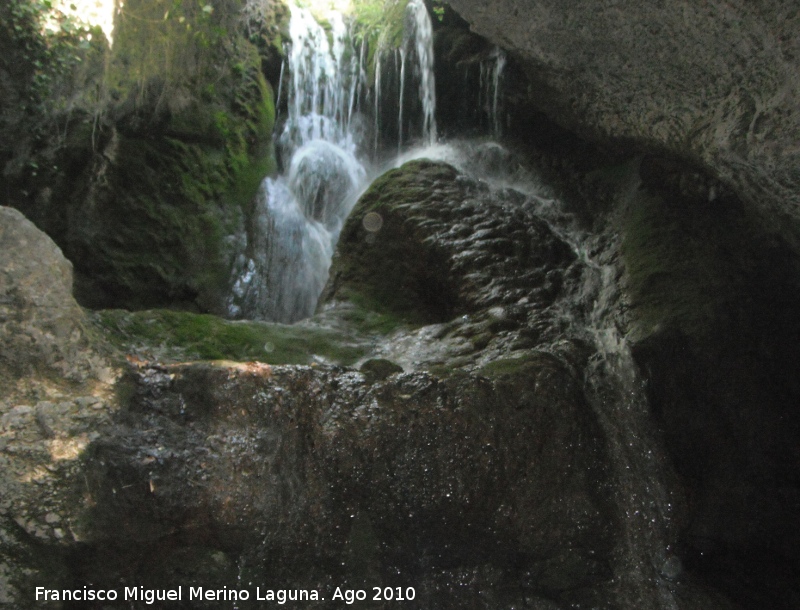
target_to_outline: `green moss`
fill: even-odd
[[[410,222],[404,209],[408,204],[430,201],[442,195],[432,188],[440,178],[451,184],[457,173],[451,166],[426,160],[409,162],[399,169],[392,170],[374,182],[356,205],[343,230],[331,271],[334,281],[322,300],[349,300],[360,307],[413,325],[447,321],[452,317],[455,298],[452,287],[448,284],[449,270],[447,257]],[[379,233],[369,234],[362,224],[363,216],[374,211],[381,215],[383,223]]]
[[[388,171],[373,182],[362,198],[366,205],[359,205],[359,211],[363,213],[377,211],[386,206],[390,207],[406,201],[425,199],[430,193],[430,185],[437,180],[452,182],[459,173],[449,165],[424,159],[420,159],[408,162],[399,168]]]
[[[327,329],[301,325],[285,325],[255,322],[230,322],[214,316],[166,310],[131,312],[120,310],[104,310],[94,314],[93,318],[97,326],[113,344],[124,351],[164,361],[194,359],[248,361],[257,360],[275,364],[307,364],[314,361],[315,357],[342,364],[351,364],[366,354],[366,348],[352,339],[350,334]]]
[[[129,0],[118,14],[112,49],[93,42],[75,76],[74,91],[68,91],[69,113],[51,119],[59,125],[42,141],[19,147],[24,154],[8,165],[1,181],[9,193],[25,193],[16,204],[57,242],[75,267],[76,295],[85,306],[139,308],[165,306],[220,311],[234,252],[226,237],[244,230],[254,197],[263,178],[277,170],[272,141],[275,117],[272,89],[264,77],[259,47],[249,41],[241,20],[243,0],[178,4],[169,0]],[[282,12],[269,8],[270,17]]]
[[[482,375],[493,378],[515,377],[529,372],[533,369],[540,369],[544,367],[548,367],[552,368],[561,366],[556,359],[552,356],[543,352],[537,352],[533,351],[522,355],[494,360],[480,368],[477,372]]]
[[[354,0],[354,13],[357,24],[357,37],[365,39],[368,43],[367,72],[369,78],[374,79],[376,55],[381,49],[397,48],[402,45],[405,20],[405,13],[408,0]]]
[[[258,48],[232,31],[238,9],[217,5],[210,13],[195,5],[166,5],[156,0],[135,0],[125,5],[105,79],[112,96],[119,100],[113,142],[107,145],[110,164],[103,171],[103,180],[88,184],[74,195],[65,239],[56,239],[76,266],[78,300],[90,307],[121,306],[132,309],[167,305],[219,310],[228,279],[231,253],[224,237],[242,229],[261,180],[276,170],[272,136],[275,118],[273,93],[262,73]]]
[[[338,294],[339,298],[349,302],[353,307],[340,310],[337,315],[347,323],[367,334],[373,334],[386,335],[402,327],[409,326],[415,326],[414,322],[394,314],[394,308],[384,306],[380,301],[366,294],[352,290],[345,289]]]

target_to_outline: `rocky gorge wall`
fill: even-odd
[[[263,177],[275,169],[272,135],[275,114],[272,88],[266,78],[283,6],[269,4],[248,23],[241,2],[176,5],[158,0],[135,0],[116,13],[114,44],[110,48],[99,30],[50,60],[69,61],[69,69],[50,74],[56,67],[40,65],[29,74],[3,69],[3,94],[8,103],[2,115],[9,120],[2,150],[4,202],[17,207],[57,241],[75,266],[76,294],[83,305],[141,307],[172,304],[186,308],[221,311],[235,248],[231,235],[244,231],[250,203]],[[31,79],[38,74],[49,86],[35,90],[35,103],[26,102]],[[23,66],[28,55],[12,46],[7,56]]]
[[[629,339],[649,385],[650,400],[674,461],[690,494],[693,510],[684,540],[686,565],[709,577],[747,607],[794,606],[797,594],[786,589],[798,566],[792,543],[784,544],[799,503],[791,471],[798,467],[793,448],[798,434],[796,366],[797,317],[788,304],[798,293],[797,236],[798,84],[798,10],[788,2],[662,3],[657,6],[623,2],[577,3],[453,0],[450,4],[474,31],[507,51],[529,80],[527,88],[513,93],[529,110],[509,117],[510,134],[548,155],[573,159],[554,171],[566,170],[570,189],[597,211],[609,194],[608,180],[630,160],[640,179],[633,200],[611,225],[620,233]],[[534,110],[549,116],[559,127],[548,126]],[[605,150],[593,152],[587,140]]]
[[[792,245],[796,149],[796,13],[776,3],[637,6],[621,3],[454,2],[454,6],[487,40],[467,33],[466,23],[445,12],[436,46],[440,72],[487,60],[495,42],[509,52],[506,141],[545,177],[590,239],[579,253],[518,194],[501,203],[481,183],[442,163],[417,162],[385,176],[365,195],[345,229],[322,310],[307,327],[268,329],[174,312],[107,312],[90,316],[71,299],[69,262],[19,214],[4,209],[0,226],[0,392],[3,472],[0,603],[25,608],[32,584],[134,583],[152,587],[199,581],[223,587],[271,574],[286,587],[414,583],[427,607],[659,607],[658,596],[670,594],[679,608],[795,608],[798,604],[798,397],[798,257]],[[235,36],[206,53],[213,29],[187,35],[184,22],[167,20],[159,3],[132,2],[114,57],[117,95],[98,116],[74,107],[65,149],[36,148],[31,158],[63,168],[36,178],[25,164],[3,177],[18,206],[50,231],[74,265],[83,303],[213,309],[229,231],[243,228],[250,188],[272,164],[269,85],[279,82],[267,31],[263,47]],[[607,324],[619,330],[647,384],[649,426],[672,506],[658,552],[630,564],[629,493],[614,470],[613,439],[586,387],[602,357],[587,334],[569,329],[573,316],[585,320],[595,306],[586,285],[586,256],[612,273]],[[228,8],[215,5],[214,19],[188,14],[191,25],[223,26]],[[460,73],[438,99],[461,101]],[[501,152],[494,169],[517,169],[520,158]],[[384,220],[377,235],[361,222],[372,211]],[[186,362],[198,358],[266,361],[270,363]],[[170,55],[168,40],[181,41],[183,52]],[[132,357],[128,364],[106,339]],[[649,463],[644,450],[630,464]],[[450,134],[464,127],[452,116]]]
[[[565,126],[596,140],[628,141],[644,149],[663,152],[690,161],[733,188],[740,197],[763,210],[776,226],[795,230],[800,209],[797,143],[800,139],[800,119],[796,110],[800,83],[800,42],[795,34],[800,24],[800,14],[792,3],[777,0],[755,4],[742,1],[700,3],[673,1],[650,5],[631,1],[573,2],[506,0],[490,3],[471,0],[452,0],[449,4],[470,23],[474,31],[520,58],[532,82],[531,98],[535,105]]]

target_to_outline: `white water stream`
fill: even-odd
[[[566,334],[594,346],[595,352],[585,370],[584,390],[601,427],[608,454],[610,490],[620,523],[620,536],[615,545],[612,586],[618,609],[678,610],[674,592],[674,581],[683,571],[673,545],[676,535],[674,517],[676,506],[670,490],[675,485],[675,475],[655,430],[645,390],[626,339],[617,326],[619,287],[616,265],[598,262],[592,252],[601,249],[595,238],[581,230],[537,178],[515,162],[512,154],[496,142],[456,141],[408,151],[396,160],[395,167],[418,157],[447,162],[471,178],[486,184],[500,200],[507,193],[517,193],[507,198],[517,206],[520,194],[535,205],[538,214],[561,239],[570,245],[584,267],[579,288],[556,305]],[[384,354],[391,359],[402,363],[402,354]],[[629,195],[634,197],[638,182],[633,179]]]
[[[287,115],[277,146],[285,169],[281,175],[263,180],[246,249],[238,260],[228,304],[229,316],[289,323],[311,316],[328,276],[331,258],[341,227],[367,181],[373,161],[380,152],[380,52],[376,52],[377,60],[373,105],[367,105],[366,42],[356,40],[342,13],[331,11],[325,16],[331,28],[328,34],[309,9],[291,5],[288,102]],[[399,86],[401,91],[416,92],[423,106],[420,118],[404,113],[401,94],[398,122],[402,141],[404,121],[419,121],[424,143],[432,144],[436,137],[432,25],[422,0],[411,0],[406,10],[406,28],[401,52],[403,65]],[[372,112],[373,144],[367,141],[369,117],[364,114],[366,107]],[[406,77],[406,59],[413,64]]]

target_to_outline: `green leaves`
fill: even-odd
[[[5,0],[8,4],[5,13],[8,17],[0,35],[6,35],[10,37],[16,50],[14,60],[29,75],[26,96],[31,101],[30,110],[41,110],[56,82],[70,71],[81,60],[84,53],[90,46],[90,28],[76,17],[65,13],[53,6],[52,0]]]

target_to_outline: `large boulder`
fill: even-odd
[[[112,388],[115,374],[89,325],[87,318],[72,296],[72,268],[55,243],[13,208],[0,207],[0,472],[0,605],[11,608],[34,607],[30,578],[53,586],[64,584],[67,570],[63,559],[67,541],[74,543],[70,519],[84,507],[80,499],[78,457],[95,436],[114,403]]]
[[[9,201],[56,241],[74,265],[76,298],[82,305],[93,307],[123,306],[130,308],[170,306],[223,312],[232,262],[244,247],[252,200],[262,179],[276,168],[272,140],[275,114],[273,92],[265,74],[272,71],[262,59],[267,53],[263,36],[280,39],[276,26],[286,8],[278,3],[264,3],[262,14],[272,21],[250,31],[244,24],[241,1],[168,7],[156,0],[133,0],[115,14],[114,46],[99,44],[103,34],[95,32],[88,50],[81,51],[76,41],[64,58],[57,49],[47,63],[73,62],[76,67],[39,75],[46,86],[37,88],[38,104],[30,104],[27,98],[14,104],[29,108],[19,116],[3,111],[0,127],[8,125],[0,149],[1,183]],[[261,48],[249,38],[261,33]]]
[[[575,261],[574,253],[537,214],[537,204],[520,193],[509,191],[496,196],[485,185],[471,180],[448,164],[421,159],[388,172],[373,183],[357,204],[342,231],[322,301],[345,298],[366,301],[411,320],[430,322],[448,322],[457,316],[471,313],[480,315],[493,308],[512,307],[518,319],[523,319],[526,313],[547,308],[559,296],[566,272]],[[484,150],[479,148],[473,155],[478,158]]]
[[[674,0],[654,6],[631,1],[576,2],[503,0],[489,4],[476,0],[452,0],[448,3],[471,24],[472,29],[509,51],[523,63],[532,82],[530,97],[533,104],[569,127],[596,139],[632,142],[652,150],[666,151],[691,161],[734,187],[746,201],[759,204],[775,218],[800,217],[800,177],[797,172],[800,119],[796,109],[800,84],[800,49],[797,36],[800,14],[792,4],[778,0],[755,3],[741,1],[701,3]],[[524,128],[525,118],[521,117],[517,127]]]
[[[95,355],[87,329],[87,318],[72,296],[72,266],[52,240],[38,229],[18,211],[12,208],[0,207],[0,323],[0,380],[4,376],[7,381],[37,374],[58,376],[73,381],[83,382],[95,375],[101,362]]]
[[[563,308],[593,273],[533,210],[543,201],[477,184],[446,164],[420,160],[390,174],[362,202],[346,231],[337,301],[350,296],[379,304],[388,263],[369,248],[407,249],[436,263],[423,267],[411,261],[392,276],[410,294],[386,307],[405,321],[376,351],[401,361],[408,373],[388,361],[365,361],[362,372],[338,367],[219,363],[165,365],[136,361],[113,395],[99,386],[87,394],[65,388],[8,394],[3,401],[2,564],[6,605],[35,608],[34,586],[60,590],[89,583],[123,592],[126,585],[151,589],[196,586],[249,590],[253,606],[256,588],[308,588],[329,601],[337,588],[414,587],[419,604],[440,609],[524,604],[543,609],[616,600],[619,608],[637,608],[636,599],[654,600],[671,588],[690,601],[681,607],[727,608],[690,581],[677,581],[681,567],[670,551],[671,525],[634,497],[656,484],[676,499],[666,480],[627,479],[617,434],[607,421],[616,384],[581,326],[564,325]],[[58,303],[80,318],[81,313],[69,296],[69,268],[51,243],[14,212],[10,213],[32,237],[44,242],[59,281],[37,280],[42,303]],[[449,286],[450,308],[428,299],[418,278],[427,278],[429,287]],[[655,528],[633,516],[634,508],[656,518]],[[607,381],[602,387],[584,383],[586,375]],[[393,191],[398,201],[375,201]],[[186,607],[211,607],[197,599]],[[44,273],[29,265],[22,274]],[[643,431],[635,443],[649,443]]]

